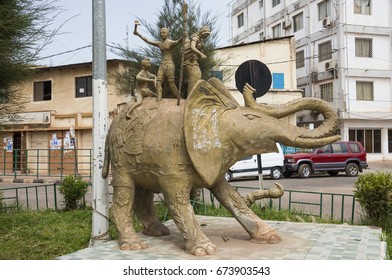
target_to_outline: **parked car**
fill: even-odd
[[[274,179],[281,179],[284,169],[284,155],[280,144],[278,142],[277,145],[278,152],[264,153],[260,154],[262,162],[262,172],[263,176],[269,176]],[[229,169],[225,175],[227,182],[236,178],[245,177],[249,177],[253,176],[257,177],[259,173],[258,170],[257,155],[252,155],[254,156],[249,156],[237,162]]]
[[[286,154],[284,162],[285,168],[284,176],[289,177],[296,173],[303,178],[309,178],[314,172],[325,171],[331,176],[335,176],[340,172],[345,172],[347,176],[354,177],[368,167],[367,156],[361,143],[352,141],[339,141],[327,145],[317,149],[311,150],[311,152],[305,153]]]

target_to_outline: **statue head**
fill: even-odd
[[[207,38],[211,33],[211,31],[209,27],[208,26],[204,26],[199,29],[199,33],[203,39]]]
[[[141,62],[141,64],[142,68],[146,70],[150,69],[151,65],[150,59],[148,58],[144,58]]]
[[[169,37],[169,30],[166,28],[164,27],[160,29],[160,35],[162,39],[165,39]]]

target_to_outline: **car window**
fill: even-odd
[[[333,153],[347,153],[347,149],[345,145],[343,144],[338,143],[334,143],[330,146],[332,146],[332,149]]]
[[[243,160],[248,160],[252,159],[253,156],[248,156],[242,159]]]
[[[323,153],[331,153],[332,152],[331,147],[331,145],[327,145],[320,148],[321,149]]]
[[[359,144],[354,143],[350,143],[349,146],[350,146],[350,150],[354,153],[360,153],[360,149],[358,145]]]

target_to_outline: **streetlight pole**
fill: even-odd
[[[109,224],[108,193],[108,180],[102,178],[101,173],[104,157],[104,151],[105,141],[108,130],[108,108],[107,85],[106,39],[105,14],[105,0],[92,0],[93,24],[93,77],[92,82],[93,104],[93,172],[92,185],[93,195],[92,206],[93,210],[92,217],[92,236],[90,242],[90,246],[100,245],[104,242],[109,240]]]

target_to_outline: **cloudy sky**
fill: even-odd
[[[48,57],[38,63],[52,66],[84,62],[88,62],[92,60],[92,49],[88,47],[92,42],[92,0],[62,0],[58,2],[65,10],[53,24],[54,27],[63,24],[60,33],[44,51],[40,57]],[[138,17],[154,22],[160,9],[163,4],[164,0],[106,0],[106,37],[108,44],[113,43],[119,43],[125,46],[126,42],[126,35],[127,27],[129,30],[129,38],[128,43],[131,48],[143,44],[142,40],[132,34],[134,25],[134,20]],[[229,35],[229,8],[227,5],[233,0],[197,0],[201,7],[203,12],[210,11],[219,18],[218,23],[220,30],[218,45],[223,46],[228,45]],[[107,58],[116,58],[116,56],[108,51]],[[141,25],[140,32],[145,31]],[[77,51],[72,51],[76,49],[80,49]]]

